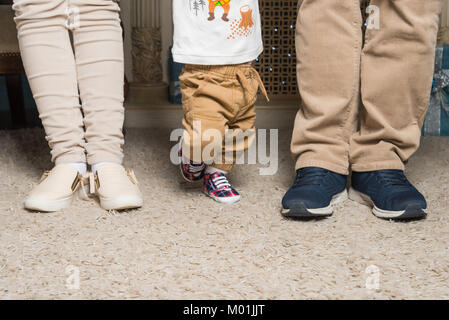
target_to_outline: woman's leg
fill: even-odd
[[[122,29],[120,25],[119,10],[117,3],[111,0],[70,0],[71,11],[79,15],[74,21],[73,36],[78,83],[83,107],[87,158],[90,165],[102,162],[112,162],[121,164],[123,157],[122,147],[124,142],[122,130],[124,119],[124,94],[123,90],[124,84],[124,57],[123,52]]]
[[[76,15],[74,19],[73,34],[79,89],[83,107],[87,158],[88,163],[92,166],[93,174],[91,178],[102,207],[107,210],[116,210],[136,208],[142,206],[143,202],[136,177],[132,171],[126,170],[122,167],[124,138],[122,131],[124,119],[124,91],[124,63],[122,33],[119,15],[120,8],[114,0],[70,0],[70,10]]]
[[[16,12],[16,21],[18,29],[18,36],[23,62],[51,150],[52,159],[56,164],[72,162],[85,162],[84,136],[82,115],[80,108],[74,57],[66,24],[67,20],[66,15],[66,0],[15,0],[13,8]]]

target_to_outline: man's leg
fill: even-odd
[[[362,20],[359,0],[305,0],[300,2],[297,24],[296,38],[298,83],[302,104],[296,118],[291,145],[291,149],[296,161],[297,177],[293,185],[284,197],[282,203],[284,216],[300,218],[320,217],[331,215],[333,211],[332,205],[346,199],[346,178],[349,168],[349,140],[356,128],[356,118],[359,104],[360,60],[362,41]]]
[[[360,58],[362,43],[362,20],[359,0],[334,0],[330,1],[316,0],[304,0],[300,6],[298,15],[296,37],[298,87],[303,102],[297,115],[292,139],[291,150],[296,160],[296,169],[313,166],[324,168],[342,174],[348,174],[349,162],[349,139],[355,130],[359,99],[359,80]]]
[[[420,141],[421,129],[429,103],[434,67],[435,50],[442,0],[398,0],[392,1],[372,0],[371,5],[377,6],[378,18],[374,17],[372,27],[367,30],[365,46],[362,53],[361,78],[361,90],[363,106],[361,113],[361,129],[351,138],[351,159],[352,169],[359,172],[386,169],[404,169],[404,163],[417,151]],[[376,20],[380,23],[377,27]]]
[[[351,162],[353,171],[351,198],[373,206],[373,213],[379,217],[390,219],[413,219],[425,217],[426,201],[416,188],[411,185],[404,174],[404,164],[415,152],[419,145],[422,125],[428,107],[434,67],[434,60],[439,18],[442,5],[442,0],[397,0],[393,1],[371,0],[374,16],[371,17],[362,56],[361,77],[361,90],[363,106],[361,113],[361,130],[351,138]]]

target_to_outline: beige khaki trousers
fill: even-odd
[[[16,21],[21,52],[24,65],[51,150],[52,160],[57,163],[78,162],[87,162],[91,164],[105,161],[121,163],[123,156],[122,148],[123,142],[122,130],[124,117],[123,98],[124,63],[123,55],[122,30],[120,25],[119,10],[117,3],[111,0],[15,0],[13,7],[16,13]],[[73,49],[71,43],[70,32],[73,36]]]
[[[350,168],[359,172],[387,169],[404,169],[404,165],[419,147],[422,124],[428,107],[434,68],[434,59],[439,17],[443,0],[371,0],[371,13],[365,39],[362,34],[362,19],[359,0],[304,0],[299,3],[296,37],[298,82],[302,105],[296,117],[291,146],[297,169],[312,166],[320,167],[342,174],[348,174]]]
[[[265,89],[258,73],[250,64],[238,64],[240,65],[212,66],[186,65],[180,78],[184,115],[183,122],[184,132],[183,155],[189,154],[188,158],[196,162],[204,161],[221,170],[231,170],[239,156],[250,147],[255,138],[256,102],[259,87],[268,99]]]

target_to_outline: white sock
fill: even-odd
[[[102,165],[107,164],[112,162],[98,162],[100,163],[96,163],[92,165],[91,164],[92,173],[96,173],[96,172]]]
[[[79,170],[77,171],[83,175],[83,176],[86,175],[87,171],[87,164],[83,162],[73,162],[71,163],[67,163],[72,166],[76,169]]]
[[[222,170],[214,167],[212,166],[207,166],[206,170],[204,171],[209,174],[211,173],[215,173],[215,172],[224,174],[224,175],[228,174],[229,171]]]

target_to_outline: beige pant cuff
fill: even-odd
[[[102,162],[110,162],[120,164],[122,164],[123,160],[123,156],[119,156],[108,153],[100,153],[93,156],[88,156],[87,159],[88,164],[91,165]]]
[[[388,160],[390,161],[386,161],[372,162],[368,164],[353,164],[351,165],[352,171],[359,172],[365,172],[383,170],[405,170],[405,164],[400,161],[394,161]]]
[[[349,173],[349,169],[348,167],[340,166],[340,165],[324,161],[318,160],[307,160],[299,159],[296,163],[296,167],[295,168],[296,170],[308,167],[317,167],[325,169],[342,175],[348,175]]]
[[[70,163],[86,163],[86,156],[83,154],[68,154],[66,155],[62,155],[53,160],[55,164],[56,165]]]

